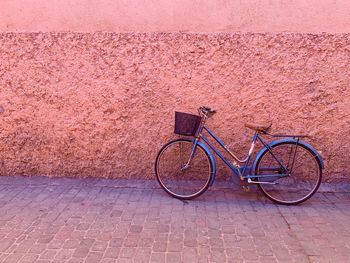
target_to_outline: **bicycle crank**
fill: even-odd
[[[252,181],[251,178],[248,178],[247,182],[253,184],[269,184],[273,185],[277,183],[274,182],[266,182]]]

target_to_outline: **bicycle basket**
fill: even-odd
[[[175,126],[174,133],[176,134],[188,136],[194,136],[199,126],[201,121],[201,117],[199,116],[181,112],[175,112]]]

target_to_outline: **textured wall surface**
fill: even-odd
[[[150,34],[118,33],[1,33],[0,41],[0,175],[33,175],[97,177],[152,177],[154,160],[158,149],[169,139],[175,137],[172,133],[175,109],[194,113],[199,105],[211,105],[219,111],[208,124],[241,156],[248,150],[250,131],[244,128],[244,122],[273,120],[273,132],[305,133],[312,136],[309,142],[322,152],[326,164],[325,181],[336,181],[349,178],[350,126],[350,34],[204,34],[156,33]],[[228,172],[222,169],[221,176],[226,177]]]
[[[190,32],[286,32],[341,33],[350,33],[350,2],[346,0],[228,0],[102,0],[95,1],[87,0],[73,1],[69,0],[0,0],[0,31],[14,31],[18,32],[39,31],[78,31],[90,32],[101,31],[124,32],[177,32],[181,31]]]

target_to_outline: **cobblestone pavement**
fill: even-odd
[[[170,197],[160,189],[156,181],[87,179],[4,177],[0,177],[0,262],[167,262],[349,262],[350,248],[350,193],[318,193],[310,200],[301,205],[292,207],[275,205],[254,190],[248,193],[231,189],[229,184],[211,187],[204,195],[190,202],[183,202]]]

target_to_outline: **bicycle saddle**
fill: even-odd
[[[271,128],[272,124],[271,122],[270,124],[264,125],[249,124],[245,124],[245,128],[246,127],[250,129],[255,130],[255,131],[265,133]]]

